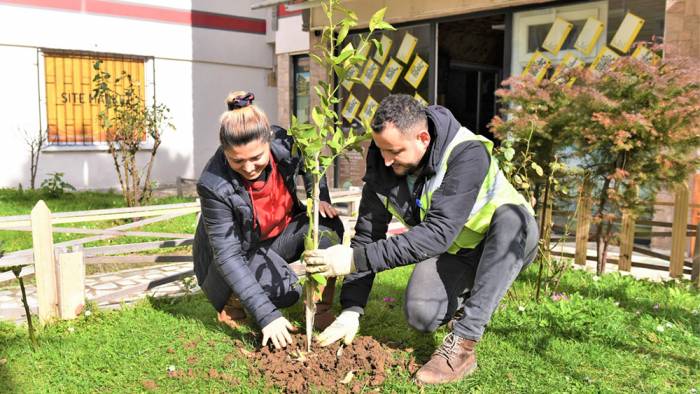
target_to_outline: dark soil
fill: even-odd
[[[251,375],[260,377],[289,393],[304,393],[312,390],[339,393],[354,393],[380,386],[385,380],[390,368],[406,369],[412,375],[417,368],[412,356],[405,360],[399,356],[399,351],[393,350],[370,337],[356,337],[350,346],[342,346],[337,343],[324,348],[312,345],[312,353],[306,353],[305,335],[297,334],[294,338],[294,344],[282,350],[266,347],[259,349],[254,352],[240,351],[251,360]],[[347,375],[352,372],[352,376]]]

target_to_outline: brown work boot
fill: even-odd
[[[422,384],[440,384],[454,382],[459,380],[472,373],[476,370],[477,366],[475,349],[476,341],[465,339],[458,336],[451,332],[445,338],[442,344],[433,354],[430,360],[417,371],[416,376],[416,380]]]
[[[219,322],[221,322],[227,325],[233,329],[238,329],[241,325],[246,323],[247,316],[244,308],[237,297],[232,294],[223,309],[219,312],[217,317]]]
[[[336,277],[327,278],[327,283],[322,292],[322,298],[316,305],[316,311],[314,321],[314,328],[321,331],[331,325],[335,319],[335,314],[332,308],[333,300],[335,289],[335,285]]]

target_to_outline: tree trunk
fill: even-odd
[[[607,250],[607,246],[603,240],[604,233],[603,228],[604,225],[603,220],[604,213],[607,202],[607,194],[610,184],[610,179],[606,177],[602,188],[597,215],[599,219],[596,228],[596,263],[597,261],[596,271],[597,275],[602,275],[605,271],[605,266],[607,258],[606,254]]]
[[[549,223],[547,223],[547,210],[549,206],[550,178],[548,175],[546,182],[544,192],[544,199],[542,203],[542,216],[540,222],[540,235],[542,242],[542,256],[540,256],[540,263],[538,272],[536,292],[536,302],[539,302],[540,296],[540,292],[542,284],[542,280],[544,265],[549,262],[549,248],[551,236],[551,232],[549,228]]]

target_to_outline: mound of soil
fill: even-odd
[[[359,392],[369,387],[381,385],[386,378],[389,368],[398,368],[406,370],[413,374],[417,368],[413,356],[404,361],[395,351],[367,336],[355,338],[350,346],[342,346],[337,343],[324,348],[312,344],[312,352],[307,354],[305,335],[296,334],[292,345],[280,350],[268,347],[261,348],[247,355],[251,361],[251,372],[253,376],[259,376],[290,393],[304,393],[312,390],[321,390],[337,393]]]

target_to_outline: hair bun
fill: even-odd
[[[248,106],[252,104],[255,98],[254,94],[251,92],[249,92],[244,95],[239,95],[227,101],[227,105],[229,110],[233,110],[243,108]]]

